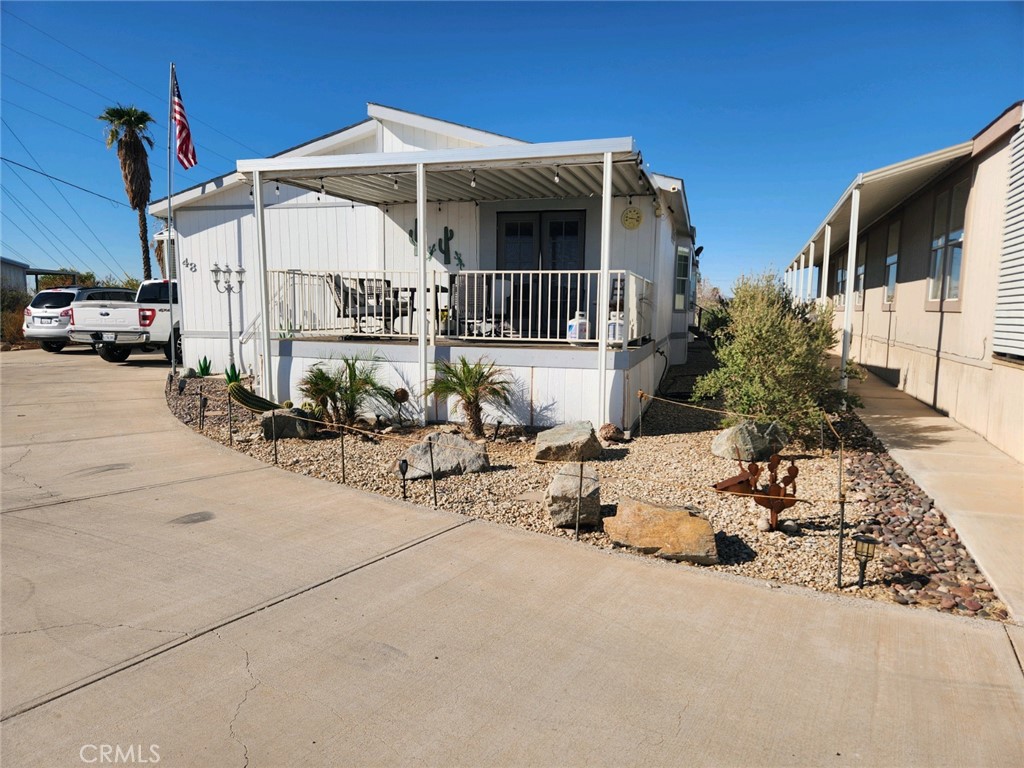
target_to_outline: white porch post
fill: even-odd
[[[829,264],[831,240],[831,224],[826,224],[824,229],[823,262],[820,277],[820,300],[825,301],[828,295]]]
[[[810,300],[813,296],[813,283],[814,269],[815,247],[814,241],[811,241],[809,248],[808,267],[806,290],[803,297],[805,301]]]
[[[607,373],[608,329],[610,293],[610,265],[613,176],[612,154],[606,151],[603,161],[602,213],[601,228],[600,267],[598,298],[598,367],[599,421],[598,428],[608,421],[608,395],[606,387]]]
[[[847,367],[852,339],[853,321],[853,285],[856,266],[856,257],[859,221],[860,186],[856,185],[853,189],[851,198],[850,231],[848,248],[847,267],[844,302],[844,318],[841,361],[841,375],[840,384],[843,391],[848,389]]]
[[[257,241],[257,265],[260,282],[260,293],[262,325],[261,341],[262,353],[262,396],[269,400],[275,400],[275,388],[273,384],[273,368],[271,358],[270,319],[270,302],[268,278],[263,191],[261,174],[258,170],[253,172],[253,185],[254,207]]]
[[[796,294],[798,302],[803,302],[804,298],[806,278],[806,252],[801,252],[799,262],[798,285]]]
[[[416,206],[418,227],[416,245],[418,265],[418,290],[420,309],[420,320],[418,326],[418,362],[424,425],[427,421],[429,397],[424,393],[428,379],[427,350],[427,312],[428,298],[426,292],[426,195],[425,165],[419,162],[416,166]]]

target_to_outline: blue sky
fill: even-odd
[[[112,102],[131,103],[154,114],[153,198],[166,195],[166,99],[169,62],[175,61],[201,164],[187,172],[175,166],[175,190],[234,169],[234,160],[273,153],[364,119],[366,102],[375,102],[536,142],[633,135],[653,170],[684,179],[703,254],[702,271],[712,282],[727,289],[739,274],[784,267],[856,174],[967,140],[1024,93],[1024,3],[274,3],[270,2],[90,3],[4,2],[0,4],[2,155],[123,203],[125,199],[115,152],[105,148],[97,115]],[[7,163],[1,163],[0,242],[4,255],[39,266],[67,266],[107,273],[142,275],[135,212],[61,184]]]

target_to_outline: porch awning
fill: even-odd
[[[427,174],[427,201],[432,202],[461,202],[524,199],[599,197],[602,193],[602,166],[604,153],[611,152],[613,160],[613,195],[653,195],[657,188],[642,165],[642,158],[631,137],[610,139],[421,151],[239,160],[236,168],[251,181],[253,172],[258,171],[264,181],[275,181],[365,204],[384,205],[416,202],[416,166],[423,163]]]
[[[839,199],[808,241],[790,264],[788,269],[800,269],[800,254],[807,254],[813,242],[815,257],[808,267],[820,266],[823,260],[825,225],[831,225],[830,250],[834,251],[849,241],[853,189],[860,188],[858,229],[864,231],[926,185],[972,153],[973,142],[969,141],[951,147],[858,175]]]

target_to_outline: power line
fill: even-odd
[[[4,71],[2,76],[36,92],[73,109],[89,117],[96,117],[88,111],[71,103],[50,94],[41,89],[15,77]]]
[[[7,211],[0,210],[0,216],[6,219],[28,239],[42,254],[55,263],[57,262],[48,252],[45,248],[44,248],[16,222],[5,212]]]
[[[53,180],[49,179],[50,184],[55,192],[68,206],[78,218],[103,250],[106,251],[106,255],[110,256],[118,266],[121,266],[117,258],[93,230],[89,223],[85,220],[72,203],[62,192]],[[18,177],[23,183],[31,189],[33,194],[62,222],[70,229],[81,242],[106,268],[110,269],[112,267],[83,240],[78,231],[69,226],[67,221],[63,220],[57,212],[53,210],[47,202],[15,171],[14,175]],[[22,139],[14,131],[14,129],[7,125],[7,121],[0,118],[0,120],[14,138],[22,147],[35,164],[42,170],[42,165],[36,158],[36,157]],[[122,266],[122,272],[129,273]]]
[[[108,103],[120,103],[119,101],[99,92],[87,85],[63,73],[4,43],[2,47],[55,74],[102,98]],[[234,162],[234,159],[220,153],[203,144],[196,143],[196,146],[204,151],[219,157],[229,162]],[[159,120],[153,119],[154,127],[162,129],[166,128],[166,124],[162,124]],[[30,112],[28,109],[7,100],[12,105]],[[45,119],[51,119],[37,113],[33,113]],[[206,167],[207,172],[212,170]],[[204,122],[197,119],[196,122]],[[200,163],[198,167],[204,167]]]
[[[73,249],[48,226],[43,223],[39,217],[32,213],[23,202],[7,188],[0,184],[0,189],[36,227],[44,237],[54,248],[59,253],[63,250],[69,258],[73,256],[82,266],[87,267],[83,259],[74,254]],[[57,217],[67,226],[59,216]]]
[[[130,80],[123,75],[91,57],[18,16],[10,11],[5,5],[2,10],[19,21],[89,61],[123,80],[133,86],[154,97],[162,100],[166,95],[156,94],[145,87]],[[192,120],[205,126],[238,145],[259,155],[263,154],[261,151],[249,146],[229,135],[222,132],[212,125],[193,115]],[[225,158],[231,162],[232,158]],[[222,154],[217,156],[224,157]]]
[[[119,206],[131,208],[128,204],[105,196],[96,192],[87,189],[60,178],[43,172],[4,157],[0,156],[0,160],[7,163],[46,177],[52,180],[66,185],[95,196]]]
[[[75,228],[71,227],[35,189],[15,170],[11,169],[14,174],[37,199],[60,221],[65,225],[68,229],[96,259],[102,260],[102,257],[96,252],[94,248],[85,241]],[[111,253],[97,236],[97,240],[111,258],[116,260],[112,253]],[[94,231],[92,236],[96,237]],[[73,212],[77,213],[73,207]]]

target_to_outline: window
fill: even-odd
[[[866,256],[867,244],[866,238],[858,243],[857,249],[854,284],[853,288],[855,296],[855,307],[858,309],[863,309],[865,285]]]
[[[847,271],[844,267],[837,267],[835,275],[835,291],[834,303],[838,306],[844,306],[845,302],[845,298]]]
[[[690,249],[685,246],[677,246],[675,278],[675,294],[673,307],[674,311],[685,311],[689,309],[688,300],[689,294],[688,287],[690,272]]]
[[[884,287],[884,304],[893,304],[896,289],[899,243],[901,224],[898,220],[890,224],[888,231],[888,238],[885,264]]]
[[[947,189],[938,194],[935,201],[931,246],[931,255],[928,284],[928,300],[932,302],[960,300],[963,240],[966,206],[969,189],[969,179],[964,179],[955,185],[951,190]]]

